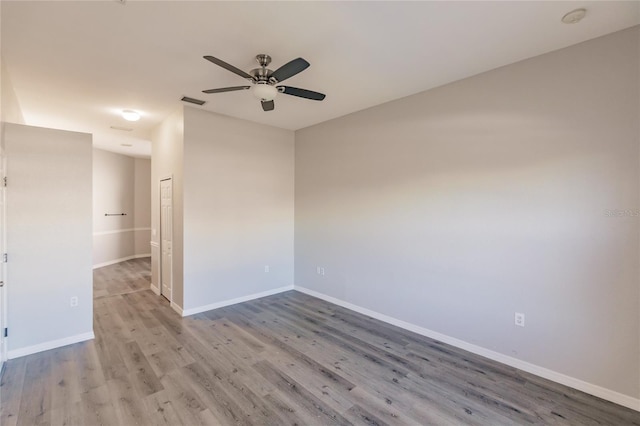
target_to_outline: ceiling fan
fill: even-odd
[[[271,61],[271,56],[264,54],[259,54],[255,57],[261,67],[252,70],[247,73],[219,59],[212,56],[204,56],[205,59],[250,81],[253,85],[253,92],[256,97],[261,100],[261,104],[264,111],[271,111],[275,109],[274,99],[278,93],[282,93],[307,99],[321,101],[325,98],[325,94],[294,87],[281,85],[277,86],[277,84],[301,72],[310,66],[308,62],[302,58],[298,58],[291,61],[274,71],[267,68]],[[204,90],[203,93],[218,93],[234,91],[247,90],[252,86],[235,86],[215,89]]]

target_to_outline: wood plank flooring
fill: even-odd
[[[34,425],[418,425],[505,425],[538,424],[561,425],[640,425],[640,413],[625,408],[347,310],[315,298],[293,291],[180,319],[164,299],[149,291],[149,259],[141,259],[97,269],[94,274],[94,316],[95,340],[8,361],[0,385],[0,425]]]

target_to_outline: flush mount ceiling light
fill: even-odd
[[[140,119],[140,115],[138,112],[131,110],[123,110],[121,114],[124,119],[128,121],[137,121]]]
[[[582,8],[579,8],[569,12],[562,17],[561,21],[566,24],[574,24],[580,22],[586,15],[586,9]]]

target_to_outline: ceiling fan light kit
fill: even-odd
[[[287,86],[275,86],[279,83],[298,74],[310,66],[308,62],[302,58],[295,59],[282,66],[275,71],[267,68],[271,62],[271,56],[264,54],[258,54],[255,59],[261,67],[246,72],[212,56],[204,56],[205,59],[237,75],[250,81],[253,85],[253,95],[260,100],[264,111],[273,111],[275,108],[274,100],[278,93],[283,93],[289,95],[307,99],[320,101],[324,99],[325,95],[318,92]],[[205,90],[202,92],[208,94],[235,91],[248,90],[252,86],[236,86]]]
[[[263,100],[269,101],[274,99],[278,92],[277,88],[265,82],[261,82],[253,86],[253,93],[258,99]]]

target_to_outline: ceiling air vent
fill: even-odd
[[[200,105],[204,105],[206,102],[201,100],[189,97],[184,96],[181,100],[185,102],[196,104],[202,106]]]

